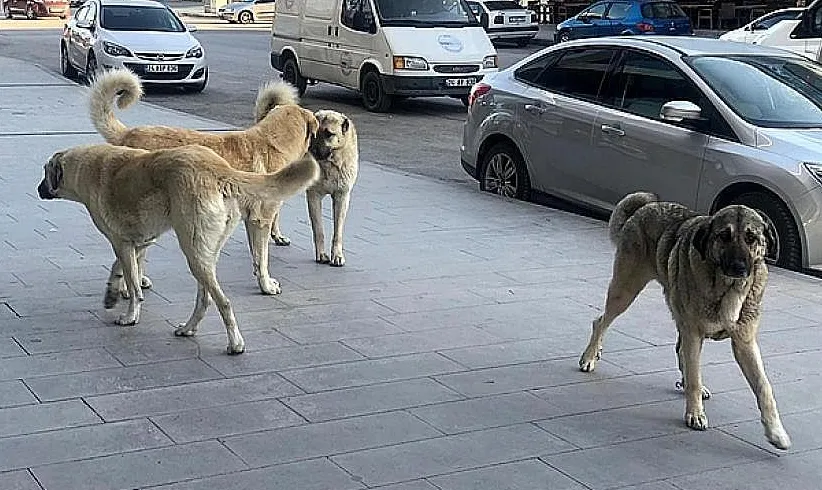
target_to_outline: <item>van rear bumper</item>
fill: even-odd
[[[463,86],[451,87],[446,84],[446,77],[414,77],[386,75],[381,75],[384,90],[387,94],[405,96],[467,96],[471,89],[473,83]],[[483,77],[482,73],[471,76],[461,76],[447,77],[447,79],[471,79],[475,82],[480,81]]]

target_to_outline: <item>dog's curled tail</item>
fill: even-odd
[[[646,192],[636,192],[627,195],[618,202],[609,219],[609,237],[612,242],[616,244],[623,228],[628,220],[641,208],[647,204],[654,202],[659,201],[658,196],[652,193]]]
[[[90,117],[95,128],[104,138],[107,142],[115,144],[120,134],[127,129],[125,125],[115,117],[113,106],[115,102],[118,108],[125,109],[137,102],[143,94],[142,85],[139,78],[134,73],[127,69],[112,69],[100,73],[90,87]]]
[[[284,201],[315,183],[319,179],[321,171],[319,165],[313,157],[307,155],[302,158],[294,161],[275,173],[263,174],[240,172],[241,178],[240,192],[254,197],[261,200],[269,200]]]
[[[255,123],[259,123],[273,108],[279,105],[295,105],[299,103],[299,93],[297,88],[287,82],[280,80],[270,81],[261,86],[258,92],[255,104]]]

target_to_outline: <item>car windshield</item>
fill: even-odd
[[[741,117],[750,123],[758,126],[772,128],[822,128],[822,66],[808,60],[770,56],[700,56],[688,60],[689,64],[722,99]]]
[[[684,11],[680,8],[678,4],[670,2],[655,2],[643,4],[641,10],[643,17],[651,19],[660,19],[679,18],[686,17]]]
[[[122,31],[150,31],[173,32],[185,32],[185,27],[166,7],[151,7],[118,5],[116,6],[102,6],[101,27],[109,30]]]
[[[382,26],[402,26],[423,27],[476,26],[478,22],[464,0],[376,0],[376,7]]]
[[[517,3],[513,1],[487,1],[483,3],[490,10],[520,10],[524,8]]]

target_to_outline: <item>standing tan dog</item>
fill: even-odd
[[[90,117],[97,131],[111,144],[151,150],[177,147],[189,144],[199,144],[210,148],[219,154],[235,169],[249,172],[264,173],[276,172],[291,162],[304,156],[318,128],[318,121],[312,112],[297,105],[297,90],[285,82],[272,82],[262,87],[258,95],[257,104],[259,121],[253,126],[244,130],[213,134],[188,129],[163,126],[144,126],[128,128],[114,116],[113,107],[115,100],[119,109],[127,108],[142,97],[142,87],[139,78],[127,69],[116,69],[100,73],[91,87],[90,100]],[[249,207],[243,216],[253,260],[253,269],[263,294],[278,294],[282,291],[278,281],[270,277],[268,266],[269,237],[273,236],[276,244],[287,245],[291,241],[281,234],[279,227],[279,213],[282,202],[267,201]],[[143,286],[150,287],[150,280],[143,278]],[[141,275],[144,268],[141,255]]]
[[[343,248],[343,232],[350,200],[350,195],[358,175],[358,143],[356,130],[350,119],[339,112],[328,110],[314,112],[319,122],[318,134],[311,144],[309,151],[318,162],[321,168],[321,176],[317,182],[306,190],[306,194],[310,221],[312,227],[315,250],[315,260],[320,263],[328,263],[333,266],[342,267],[345,263]],[[333,235],[330,259],[325,250],[322,217],[322,201],[325,195],[331,195],[333,210]]]
[[[770,383],[765,373],[757,340],[761,310],[761,302],[769,272],[764,260],[769,245],[773,244],[775,232],[755,210],[744,206],[727,206],[711,216],[700,215],[679,204],[659,201],[654,194],[639,192],[628,195],[618,203],[609,221],[610,238],[616,246],[613,274],[608,290],[604,313],[594,321],[591,338],[579,362],[582,371],[593,371],[601,354],[603,338],[609,325],[629,307],[648,282],[655,279],[661,284],[678,331],[677,353],[686,399],[685,422],[692,429],[704,430],[709,426],[702,402],[711,394],[701,383],[700,356],[704,339],[722,340],[730,337],[735,358],[756,397],[767,440],[778,449],[790,448],[791,441],[781,422]]]
[[[197,145],[152,151],[102,144],[76,147],[54,154],[44,168],[44,177],[37,189],[41,199],[61,198],[81,203],[86,207],[95,225],[111,243],[117,262],[122,265],[123,275],[118,277],[114,266],[109,278],[105,302],[107,308],[114,307],[123,281],[130,296],[128,310],[116,320],[120,325],[132,325],[139,322],[142,295],[137,255],[165,232],[173,228],[191,272],[198,284],[195,307],[188,321],[174,330],[177,336],[191,336],[195,334],[212,298],[216,304],[227,330],[229,355],[244,352],[244,341],[237,325],[230,302],[217,281],[216,266],[220,252],[241,218],[252,208],[285,200],[312,184],[319,175],[319,166],[310,156],[284,167],[278,173],[260,174],[237,171],[211,149]]]

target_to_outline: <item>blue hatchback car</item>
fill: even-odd
[[[657,34],[662,35],[693,35],[690,19],[676,2],[668,0],[609,0],[594,3],[576,15],[557,25],[555,41],[562,42],[574,39],[621,35]]]

